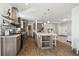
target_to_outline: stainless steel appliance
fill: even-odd
[[[21,32],[21,48],[23,48],[23,42],[26,37],[27,33],[26,35],[26,32]]]

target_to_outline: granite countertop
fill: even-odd
[[[0,37],[16,37],[22,35],[20,34],[15,34],[11,35],[1,36]]]

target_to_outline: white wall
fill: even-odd
[[[70,21],[66,22],[63,22],[58,24],[58,35],[70,35],[71,33],[71,26],[72,22]]]
[[[79,39],[79,6],[77,7],[75,7],[72,11],[72,39]]]

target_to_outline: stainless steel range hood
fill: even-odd
[[[3,16],[2,14],[2,17],[6,18],[4,20],[8,21],[9,23],[15,26],[20,26],[20,23],[18,21],[14,21],[15,19],[13,19],[8,16]],[[17,20],[18,19],[16,19],[16,20]]]

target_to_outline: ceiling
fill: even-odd
[[[54,22],[60,22],[64,20],[62,19],[66,19],[71,20],[72,8],[73,8],[79,5],[78,3],[28,3],[28,5],[25,5],[25,3],[18,3],[16,4],[12,4],[15,5],[19,10],[19,11],[18,15],[22,17],[23,18],[30,20],[34,20],[38,19],[36,20],[48,21],[48,20],[53,23]]]

